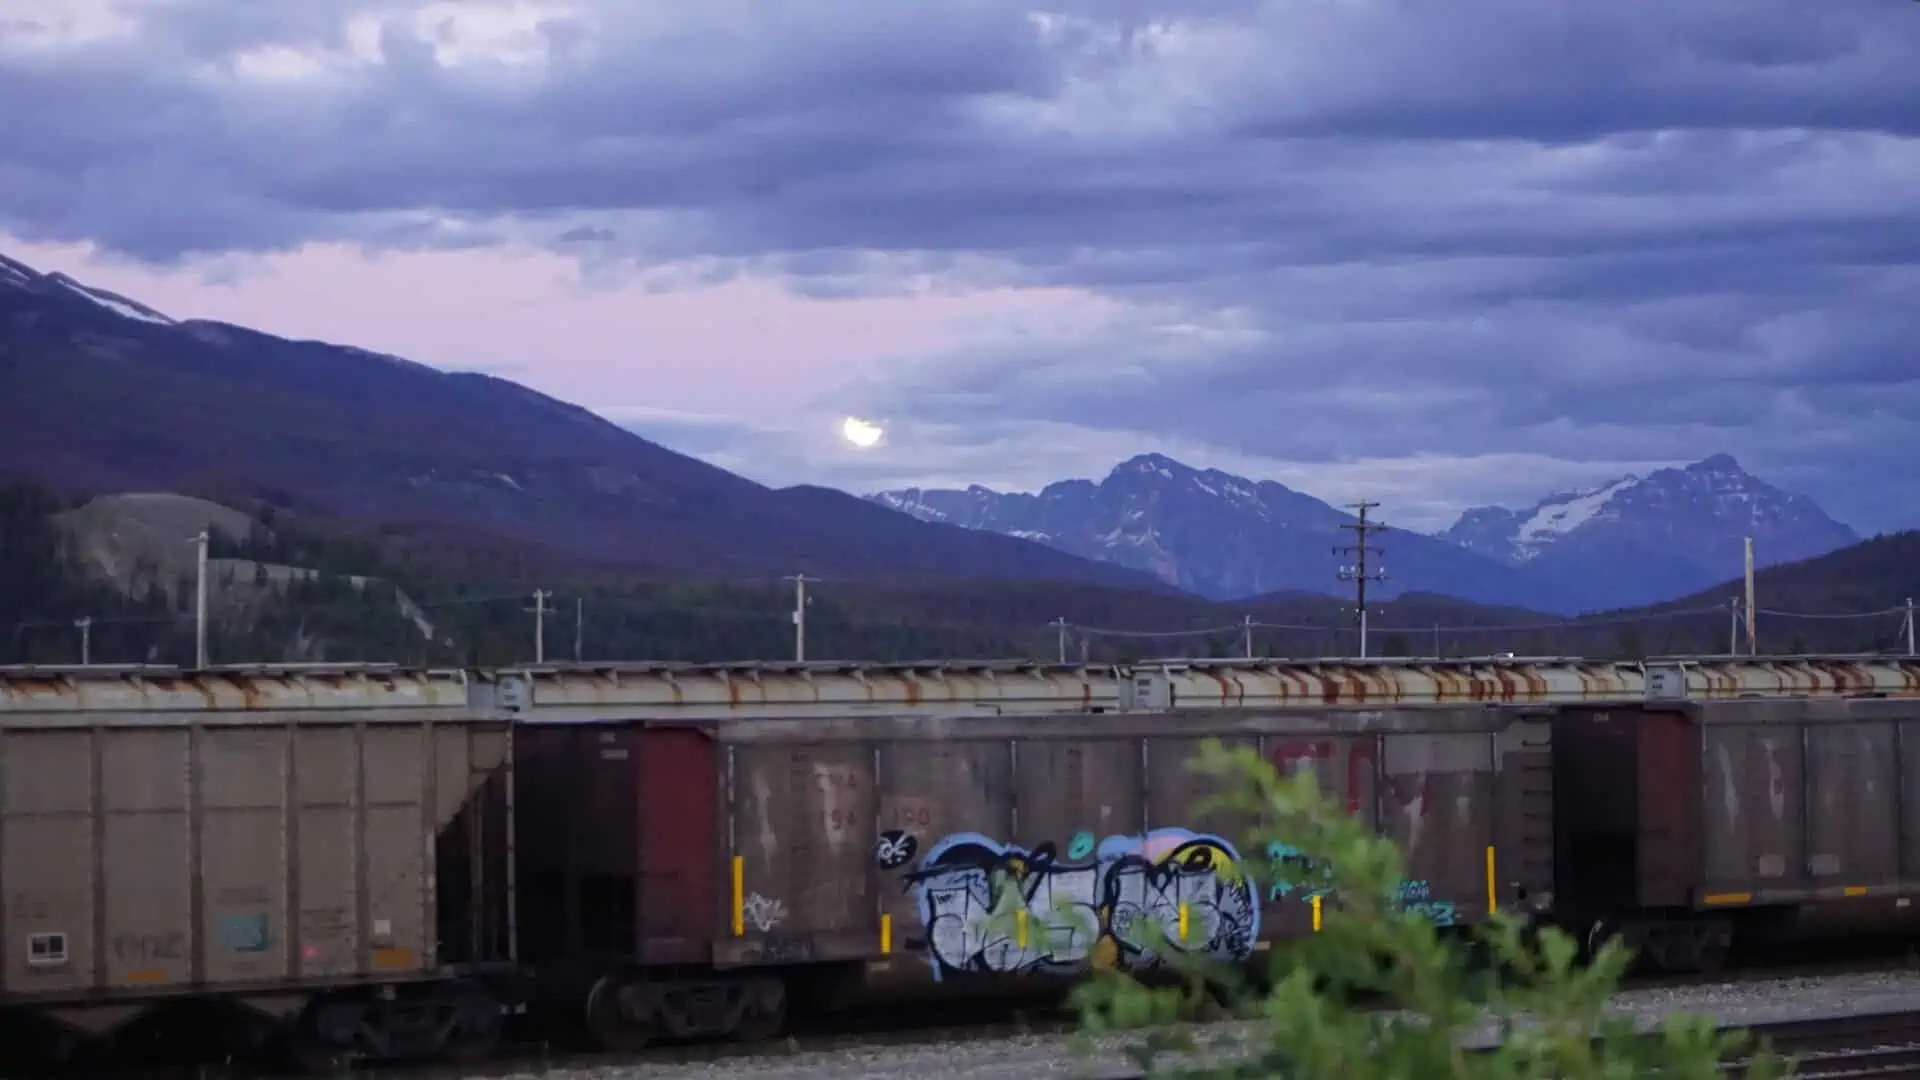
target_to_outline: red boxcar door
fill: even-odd
[[[636,888],[639,952],[644,963],[696,963],[708,961],[718,918],[718,768],[714,741],[706,731],[692,728],[645,728],[636,739],[637,827],[639,881]]]
[[[1700,735],[1698,727],[1685,712],[1647,711],[1639,719],[1637,795],[1638,801],[1637,871],[1640,884],[1639,902],[1646,907],[1691,907],[1694,887],[1700,874],[1699,833],[1700,791]]]

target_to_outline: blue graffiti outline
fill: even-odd
[[[996,859],[1018,858],[1030,864],[1061,871],[1099,870],[1103,883],[1112,866],[1125,858],[1142,856],[1150,843],[1176,848],[1191,844],[1210,844],[1222,849],[1238,872],[1247,875],[1246,936],[1244,946],[1248,956],[1259,939],[1261,908],[1257,887],[1236,847],[1224,837],[1175,827],[1155,829],[1141,836],[1110,836],[1093,845],[1092,858],[1060,859],[1050,843],[1031,848],[999,841],[978,832],[965,832],[946,835],[926,849],[913,872],[906,875],[904,886],[915,893],[915,907],[928,938],[928,957],[935,981],[943,979],[945,962],[939,958],[933,944],[934,911],[931,890],[915,887],[948,869],[961,870],[959,865],[947,869],[939,865],[947,853],[961,847],[975,847]],[[987,918],[998,916],[1006,895],[997,889],[996,872],[987,878],[990,897]],[[1022,906],[1031,903],[1027,894],[1016,892],[1015,901]],[[1092,834],[1083,830],[1073,838],[1077,848],[1082,837],[1092,841]],[[1104,919],[1097,935],[1112,934]],[[1037,932],[1050,933],[1045,927]]]
[[[1332,895],[1332,887],[1310,887],[1306,882],[1294,880],[1280,873],[1278,868],[1289,862],[1296,863],[1310,879],[1315,873],[1330,882],[1333,870],[1283,841],[1272,841],[1267,845],[1266,857],[1276,870],[1266,893],[1266,902],[1275,904],[1292,897],[1309,904],[1315,897],[1324,898]],[[1454,901],[1435,899],[1427,879],[1404,879],[1394,889],[1392,901],[1405,911],[1416,912],[1439,927],[1451,927],[1457,924],[1457,909]]]
[[[1300,889],[1298,897],[1303,903],[1310,902],[1313,898],[1330,896],[1332,892],[1330,885],[1319,887],[1308,887],[1304,881],[1295,881],[1281,874],[1279,868],[1286,863],[1293,862],[1300,864],[1300,869],[1310,876],[1316,873],[1330,883],[1333,869],[1305,855],[1299,849],[1280,841],[1271,841],[1267,846],[1266,858],[1274,869],[1274,876],[1267,891],[1267,903],[1276,903],[1292,896],[1296,889]]]

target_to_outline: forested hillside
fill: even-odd
[[[535,590],[546,590],[544,649],[547,660],[678,661],[789,660],[794,657],[793,586],[776,580],[660,582],[581,565],[552,566],[514,550],[443,565],[416,534],[369,534],[257,504],[247,509],[245,530],[216,531],[211,550],[209,655],[213,662],[390,661],[412,664],[502,664],[532,661],[536,648]],[[1285,594],[1237,604],[1076,583],[833,580],[809,586],[807,659],[1058,658],[1064,618],[1069,659],[1107,661],[1159,656],[1240,656],[1251,645],[1262,656],[1353,655],[1357,643],[1348,607],[1332,597]],[[192,662],[192,579],[177,566],[117,567],[112,579],[80,553],[101,551],[102,514],[80,513],[39,489],[0,488],[0,663],[75,663],[81,656],[80,618],[92,617],[90,657],[94,663]],[[1377,607],[1370,650],[1374,655],[1580,655],[1619,658],[1728,650],[1731,585],[1670,605],[1574,621],[1419,594]],[[1905,647],[1898,610],[1870,619],[1793,619],[1766,614],[1768,609],[1834,614],[1897,606],[1920,564],[1920,533],[1879,538],[1810,562],[1771,569],[1760,576],[1762,651],[1887,652]],[[188,530],[175,513],[165,542],[178,552]]]
[[[83,631],[75,621],[92,615],[91,644],[95,659],[110,657],[122,661],[177,661],[181,634],[190,658],[192,644],[191,627],[174,616],[174,606],[159,586],[132,597],[83,571],[69,542],[55,523],[55,515],[68,508],[42,489],[19,485],[0,487],[0,663],[71,663],[78,659]]]

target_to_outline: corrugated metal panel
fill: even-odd
[[[1704,729],[1703,769],[1706,782],[1703,819],[1705,855],[1704,895],[1709,904],[1726,897],[1751,897],[1773,891],[1804,889],[1808,882],[1804,797],[1806,793],[1802,734],[1793,724],[1717,724]]]
[[[329,981],[411,977],[437,968],[433,838],[502,760],[508,742],[478,727],[461,725],[452,739],[428,725],[271,724],[208,726],[189,714],[138,726],[79,730],[14,726],[0,741],[0,875],[8,895],[0,931],[0,1002],[15,994],[52,1000],[99,992],[138,994],[160,988],[260,985],[291,979]]]
[[[220,668],[196,671],[164,667],[80,667],[58,668],[0,667],[0,726],[22,723],[40,727],[59,724],[65,717],[95,725],[151,722],[155,713],[201,713],[203,722],[220,723],[221,714],[241,714],[248,723],[268,718],[267,714],[322,711],[366,713],[353,719],[419,722],[421,708],[465,713],[469,703],[469,679],[464,671],[405,670],[385,665]]]
[[[1106,718],[1067,714],[951,722],[944,718],[868,716],[815,721],[742,718],[715,726],[727,780],[724,847],[730,923],[715,952],[721,965],[930,954],[938,978],[1076,970],[1093,961],[1128,967],[1155,961],[1138,927],[1152,921],[1172,936],[1187,919],[1186,951],[1244,960],[1257,942],[1310,935],[1320,872],[1284,843],[1242,851],[1247,822],[1198,812],[1218,784],[1186,767],[1199,737],[1219,736],[1287,768],[1314,770],[1329,793],[1392,837],[1409,856],[1404,903],[1447,925],[1479,921],[1488,907],[1490,861],[1502,810],[1494,743],[1518,720],[1507,710],[1461,705],[1447,709],[1353,710],[1333,732],[1316,709],[1254,715],[1213,710]],[[1007,933],[982,926],[999,880],[1018,881],[1027,905]],[[679,779],[649,786],[678,822],[704,827],[687,807],[705,797]],[[695,737],[683,727],[654,727],[647,736]],[[1276,872],[1252,882],[1246,873],[1272,861]],[[698,865],[690,850],[679,864]]]
[[[1551,906],[1555,887],[1553,729],[1550,719],[1518,720],[1495,737],[1497,859],[1494,868],[1499,904],[1537,911]]]
[[[1913,785],[1912,763],[1907,750],[1920,707],[1905,701],[1811,699],[1722,703],[1701,709],[1701,767],[1704,773],[1702,903],[1717,906],[1778,902],[1808,897],[1845,898],[1874,895],[1887,888],[1911,889],[1915,869],[1906,854],[1912,822],[1906,808]]]
[[[616,720],[740,716],[848,716],[870,711],[895,715],[1008,714],[1129,711],[1155,701],[1159,708],[1366,706],[1495,702],[1525,704],[1614,703],[1766,697],[1875,695],[1920,697],[1920,661],[1900,658],[1805,657],[1797,658],[1680,658],[1639,663],[1612,663],[1560,658],[1424,661],[1419,660],[1171,661],[1127,666],[1047,666],[1019,663],[932,662],[896,665],[801,664],[553,666],[487,674],[492,701],[529,718]]]

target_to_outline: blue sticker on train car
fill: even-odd
[[[222,944],[228,951],[240,953],[262,953],[269,949],[271,939],[268,915],[264,912],[222,915],[219,924],[219,937]]]

